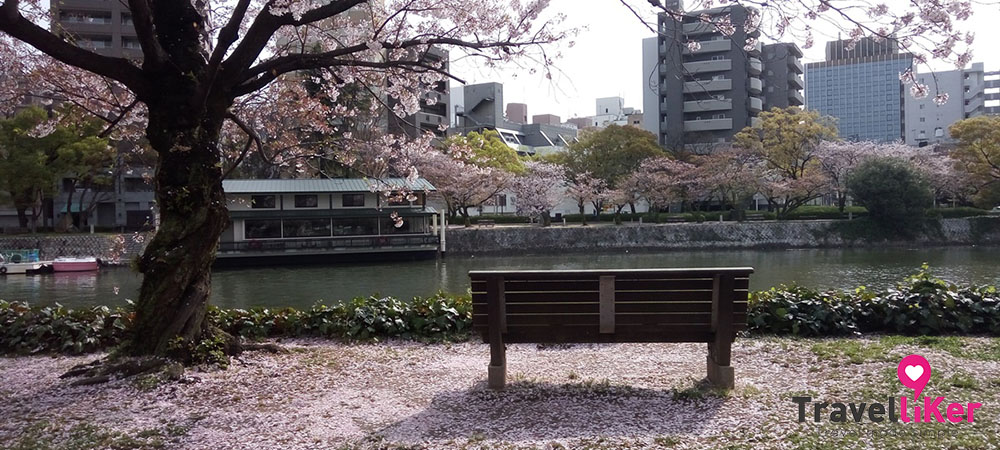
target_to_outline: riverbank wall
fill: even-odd
[[[561,251],[622,250],[763,249],[806,248],[839,248],[869,246],[945,246],[1000,245],[1000,216],[943,219],[913,239],[875,241],[850,237],[850,231],[843,221],[807,221],[717,222],[637,225],[629,224],[618,226],[602,224],[584,227],[577,224],[543,228],[535,226],[500,226],[488,228],[449,228],[447,235],[447,253],[463,255],[487,254],[544,253]],[[42,235],[0,236],[0,251],[14,249],[39,249],[42,261],[64,256],[95,256],[110,264],[126,265],[143,251],[151,234],[67,234],[63,235]]]
[[[40,259],[46,261],[61,257],[97,257],[107,264],[116,265],[128,265],[133,258],[141,254],[152,234],[103,234],[28,235],[12,236],[0,236],[0,251],[23,249],[38,249]]]
[[[617,250],[764,249],[864,247],[877,246],[945,246],[1000,245],[1000,215],[957,219],[943,219],[928,226],[927,230],[909,239],[872,240],[852,237],[855,233],[846,221],[797,221],[717,222],[637,225],[633,224],[613,225],[530,227],[450,228],[447,237],[447,253],[464,255],[477,254],[547,253],[560,251]]]

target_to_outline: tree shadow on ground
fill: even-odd
[[[426,409],[378,431],[373,434],[396,444],[432,441],[453,441],[457,443],[482,440],[496,440],[512,442],[603,437],[655,437],[697,432],[708,424],[728,399],[728,392],[714,389],[704,380],[688,382],[686,386],[664,390],[640,388],[591,380],[562,384],[523,380],[509,383],[504,391],[491,391],[483,381],[469,389],[444,392],[437,395]]]

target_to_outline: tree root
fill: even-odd
[[[134,357],[115,360],[108,359],[74,367],[59,377],[61,378],[84,377],[71,383],[70,386],[80,386],[98,384],[117,379],[162,373],[165,378],[175,381],[180,379],[183,374],[183,366],[179,363],[169,359],[158,357]]]
[[[179,381],[183,379],[185,363],[190,364],[196,364],[189,356],[182,361],[172,358],[153,356],[129,357],[110,357],[103,360],[96,360],[86,364],[75,366],[59,377],[63,379],[82,377],[70,383],[71,386],[82,386],[99,384],[118,379],[151,375],[156,375],[165,380],[174,381]],[[224,334],[221,347],[226,356],[235,356],[247,351],[263,351],[274,354],[288,353],[288,349],[273,343],[244,343],[228,334]]]

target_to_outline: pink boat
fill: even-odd
[[[54,272],[77,272],[94,271],[98,270],[98,262],[96,258],[56,258],[52,263]]]

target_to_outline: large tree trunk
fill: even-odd
[[[229,222],[226,200],[222,187],[222,174],[218,149],[218,139],[228,104],[208,105],[207,110],[198,115],[184,109],[176,100],[164,99],[166,106],[151,105],[147,133],[152,147],[159,154],[156,178],[156,198],[160,216],[160,227],[137,264],[144,277],[138,301],[130,352],[135,355],[164,355],[188,357],[187,351],[202,338],[209,327],[205,320],[211,289],[211,267],[215,259],[219,238]]]

